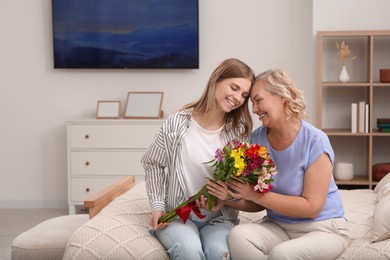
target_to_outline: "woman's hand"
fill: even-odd
[[[227,191],[231,197],[238,199],[244,199],[250,201],[255,201],[256,197],[259,196],[259,193],[255,192],[252,188],[249,182],[245,183],[244,182],[244,181],[234,176],[232,176],[233,181],[229,182],[226,182],[227,186],[231,188],[234,191],[227,190]]]
[[[198,207],[201,208],[205,209],[209,211],[215,212],[219,211],[224,205],[225,203],[226,202],[217,198],[216,200],[216,204],[210,209],[209,210],[207,199],[204,195],[201,195],[200,199],[197,199],[195,202]]]
[[[215,197],[216,197],[216,203],[213,207],[213,208],[209,209],[207,199],[203,194],[198,200],[194,201],[199,208],[203,208],[210,211],[216,212],[220,210],[224,205],[226,201],[232,198],[229,194],[227,190],[228,188],[226,184],[222,181],[218,180],[220,181],[215,182],[211,180],[207,183],[207,189],[209,194]]]
[[[214,196],[218,199],[224,201],[231,199],[232,199],[232,197],[228,192],[228,186],[223,181],[219,180],[216,182],[210,180],[207,184],[207,187],[208,193]]]
[[[152,214],[149,224],[152,229],[157,230],[165,228],[170,223],[158,223],[159,218],[165,214],[165,212],[161,210],[156,210],[158,211],[154,211]]]

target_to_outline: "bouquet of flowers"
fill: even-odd
[[[222,148],[218,148],[215,154],[215,159],[205,163],[212,164],[211,167],[215,167],[215,170],[213,174],[213,181],[216,182],[219,180],[226,181],[232,181],[232,176],[235,176],[245,182],[249,182],[254,190],[261,193],[266,192],[272,189],[273,176],[277,173],[275,164],[271,159],[266,148],[257,144],[250,144],[246,142],[236,141],[230,141]],[[192,210],[199,218],[204,218],[199,209],[194,202],[203,195],[207,198],[208,208],[210,209],[214,207],[216,202],[216,198],[208,193],[207,189],[207,185],[204,185],[197,194],[191,197],[186,201],[182,203],[159,219],[159,223],[173,221],[178,215],[185,224]]]

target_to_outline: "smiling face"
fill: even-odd
[[[241,106],[245,101],[245,100],[249,95],[251,84],[251,80],[244,78],[227,78],[217,83],[216,88],[216,94],[215,92],[216,97],[217,107],[221,109],[225,114]]]
[[[278,95],[272,93],[266,89],[266,85],[263,81],[259,80],[253,85],[250,96],[251,100],[253,104],[253,113],[257,114],[265,126],[270,127],[278,122],[282,122],[287,116],[284,106],[285,100]]]

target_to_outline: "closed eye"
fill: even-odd
[[[233,83],[233,84],[230,85],[231,89],[235,92],[239,91],[241,89],[240,86],[237,85]],[[242,95],[242,96],[245,100],[249,95],[249,93],[247,92],[243,92]]]
[[[252,98],[251,99],[252,103],[257,105],[264,99],[259,95],[258,94],[256,95]]]
[[[234,84],[231,84],[230,86],[233,91],[237,91],[239,88],[240,87]]]
[[[254,103],[258,104],[262,102],[260,101],[264,100],[260,98],[257,99],[256,98]]]

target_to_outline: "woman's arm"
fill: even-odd
[[[320,213],[324,206],[328,193],[332,172],[332,165],[329,156],[326,154],[322,154],[305,172],[303,192],[301,196],[292,196],[275,193],[276,192],[259,193],[252,191],[249,185],[243,183],[236,180],[229,185],[235,192],[228,191],[229,194],[235,198],[242,198],[284,215],[292,217],[303,218],[315,218]]]
[[[149,147],[147,151],[143,156],[141,160],[141,164],[143,165],[145,172],[145,181],[147,192],[151,206],[152,210],[154,211],[158,210],[165,211],[165,198],[166,173],[165,175],[166,159],[165,150],[163,144],[163,131],[161,127],[159,132],[155,139]]]
[[[149,224],[152,229],[157,230],[167,227],[168,223],[158,223],[159,218],[165,214],[165,195],[166,176],[165,172],[166,162],[165,150],[163,144],[163,127],[161,127],[160,130],[155,139],[149,147],[147,151],[141,159],[141,163],[145,170],[145,182],[147,193],[151,207],[152,211],[153,211],[150,219]]]

